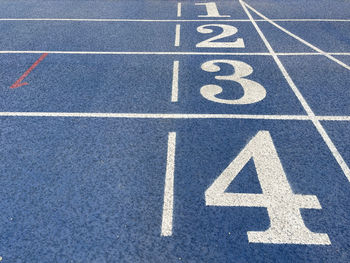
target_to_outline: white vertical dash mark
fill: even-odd
[[[180,31],[181,27],[180,29],[180,24],[178,24],[176,25],[175,40],[175,44],[173,44],[177,47],[180,46]]]
[[[173,74],[172,87],[172,91],[171,102],[177,102],[178,100],[178,81],[179,65],[179,61],[174,61],[173,66]]]
[[[176,137],[176,132],[170,132],[168,136],[167,162],[166,171],[164,190],[163,211],[162,219],[161,236],[172,236],[173,216],[174,192],[174,179],[175,159]]]
[[[182,6],[180,1],[177,6],[177,17],[181,17],[181,10]]]

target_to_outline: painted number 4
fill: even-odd
[[[271,137],[269,131],[259,131],[256,135],[245,147],[206,191],[205,196],[206,206],[226,206],[249,207],[266,207],[270,220],[270,227],[265,231],[250,231],[247,233],[249,242],[256,243],[296,244],[331,245],[328,234],[311,232],[305,225],[300,212],[300,208],[309,209],[321,209],[321,206],[316,195],[308,195],[294,194],[289,184]],[[253,159],[262,190],[262,194],[241,193],[231,193],[225,192],[230,184],[241,170],[252,157]]]

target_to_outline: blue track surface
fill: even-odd
[[[199,1],[0,1],[0,262],[293,262],[350,262],[350,65],[350,2],[338,0],[305,1],[249,0],[241,3],[237,0],[212,2],[210,8]],[[244,40],[244,47],[197,47],[197,44],[222,33],[219,25],[238,29],[231,36],[212,41],[233,43],[239,39]],[[254,232],[267,236],[267,229],[278,229],[266,239],[254,240],[250,233]],[[253,102],[226,104],[246,97],[251,89]],[[219,86],[223,91],[209,98],[203,90],[212,90]],[[208,33],[201,33],[199,27],[210,24]],[[266,94],[258,93],[260,86]],[[218,179],[225,178],[213,188]],[[322,234],[322,241],[316,240]]]

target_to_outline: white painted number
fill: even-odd
[[[301,244],[330,245],[331,243],[327,234],[321,233],[313,233],[305,226],[300,212],[300,208],[309,209],[321,209],[321,206],[316,195],[308,195],[294,194],[289,184],[271,137],[269,131],[259,131],[256,135],[245,147],[206,191],[205,194],[206,205],[211,206],[266,207],[270,220],[270,227],[265,231],[250,231],[247,233],[249,242],[258,243],[293,244]],[[229,193],[225,191],[238,174],[251,158],[253,158],[259,180],[263,194],[237,193]]]
[[[236,27],[230,25],[220,24],[205,24],[207,25],[202,25],[196,28],[199,33],[206,34],[208,34],[213,33],[213,29],[207,28],[210,27],[218,27],[222,29],[223,31],[222,33],[218,35],[203,41],[197,44],[196,47],[201,48],[206,48],[204,47],[211,48],[243,48],[245,47],[244,42],[242,38],[237,38],[236,41],[232,42],[213,42],[213,41],[227,37],[231,36],[237,33],[238,31]]]
[[[234,74],[230,75],[222,76],[215,76],[215,79],[220,80],[227,80],[236,82],[240,84],[243,88],[244,94],[241,98],[237,99],[230,99],[232,100],[218,98],[215,96],[221,93],[223,89],[220,86],[211,84],[203,86],[200,91],[201,95],[205,98],[211,101],[219,103],[228,104],[234,104],[239,105],[250,104],[258,102],[264,99],[266,95],[266,91],[264,87],[258,83],[252,80],[246,79],[243,77],[249,76],[253,71],[252,67],[245,63],[240,61],[230,60],[213,60],[205,62],[201,66],[202,70],[209,72],[216,72],[220,71],[220,66],[216,65],[219,63],[223,63],[231,65],[234,69]]]
[[[195,5],[202,5],[206,7],[207,15],[200,15],[197,17],[230,17],[230,15],[220,15],[215,2],[209,2],[205,3],[195,3]]]

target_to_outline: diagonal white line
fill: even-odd
[[[293,81],[278,57],[267,40],[263,33],[248,10],[245,3],[241,0],[239,1],[247,15],[263,41],[282,73],[288,83],[298,99],[307,113],[311,120],[323,139],[335,158],[349,182],[350,182],[350,170],[348,166],[332,141],[328,135],[318,119],[316,118],[314,113]]]
[[[274,22],[262,14],[249,5],[244,2],[244,5],[268,22],[287,34],[296,39],[305,45],[313,49],[321,54],[325,56],[329,59],[333,61],[347,69],[350,70],[350,66],[346,64],[338,59],[334,57],[328,53],[320,49],[308,42],[296,35],[292,33],[286,29]]]

